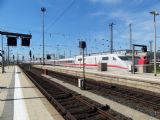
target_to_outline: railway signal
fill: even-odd
[[[29,52],[30,60],[32,56],[32,54],[31,49]]]
[[[14,58],[15,58],[13,54],[13,60],[14,62]]]
[[[142,52],[147,52],[147,46],[143,46],[141,49],[142,49]]]
[[[50,60],[51,59],[51,55],[49,54],[47,54],[47,60]]]
[[[86,47],[86,42],[84,41],[79,41],[79,48],[81,48],[83,53],[82,56],[83,54],[83,82],[80,83],[83,83],[82,88],[83,89],[85,90],[86,89],[85,80],[85,68],[84,55],[84,50]]]
[[[33,60],[35,60],[34,54],[33,56]]]
[[[86,42],[84,41],[79,41],[79,48],[85,49],[86,47]]]

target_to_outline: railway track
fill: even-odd
[[[21,66],[21,68],[24,72],[30,79],[39,89],[47,98],[56,108],[66,120],[131,120],[131,118],[126,117],[112,110],[108,105],[104,106],[91,100],[72,91],[58,84],[51,81],[40,75],[41,71],[33,69],[32,70],[26,69],[26,67],[25,66]]]
[[[86,78],[86,86],[89,91],[93,92],[102,96],[110,99],[120,103],[128,106],[145,113],[157,118],[160,119],[160,95],[155,93],[139,89],[137,89],[125,86],[114,84],[112,84],[100,81],[96,81],[89,79]],[[77,86],[78,82],[77,80],[78,78],[77,76],[71,75],[66,74],[53,71],[49,71],[49,75],[53,77],[55,77],[59,79],[74,85]],[[38,68],[34,68],[34,69],[39,70]]]

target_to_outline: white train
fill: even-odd
[[[105,54],[103,55],[95,55],[85,56],[85,66],[88,68],[97,68],[98,64],[101,63],[107,63],[108,70],[109,69],[116,69],[128,71],[131,71],[132,62],[131,62],[130,58],[124,55],[120,54]],[[82,56],[77,56],[73,58],[60,59],[58,60],[48,60],[44,62],[47,64],[55,65],[66,66],[79,67],[83,66]]]
[[[2,64],[2,57],[0,55],[0,67]]]

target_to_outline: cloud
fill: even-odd
[[[113,22],[117,25],[114,26],[114,48],[120,49],[119,46],[121,46],[124,48],[129,48],[129,25],[131,22],[132,26],[132,35],[133,43],[136,44],[140,44],[149,45],[149,41],[152,40],[154,41],[154,31],[153,16],[149,14],[148,10],[149,11],[153,10],[157,8],[158,10],[156,11],[160,11],[157,5],[155,5],[153,6],[143,10],[138,10],[140,11],[133,10],[133,11],[129,9],[121,8],[110,10],[112,11],[108,10],[104,11],[104,10],[93,12],[95,13],[90,14],[91,16],[96,17],[104,18],[108,23]],[[156,17],[157,35],[157,46],[160,45],[160,17],[158,16]],[[108,39],[110,38],[110,34],[107,34],[110,32],[108,28],[105,36],[103,34],[103,37]],[[138,0],[134,0],[132,1],[138,4],[140,4],[145,0],[140,0],[138,3]],[[98,3],[98,0],[92,0],[92,2],[96,2]],[[97,35],[98,38],[103,38],[98,36],[100,35]],[[103,1],[99,0],[99,2],[103,3],[101,2]]]
[[[131,14],[128,12],[122,10],[118,10],[118,11],[111,12],[109,15],[110,18],[114,19],[118,19],[122,21],[124,21],[125,24],[128,24],[133,22],[132,17],[131,19]]]
[[[124,47],[123,43],[124,44],[128,46],[126,46],[127,48],[129,45],[129,24],[132,23],[132,33],[133,43],[138,44],[143,44],[148,45],[150,40],[153,40],[154,38],[154,34],[153,19],[151,15],[147,12],[143,11],[138,13],[134,13],[127,11],[120,10],[112,12],[108,15],[109,17],[109,18],[113,20],[114,23],[114,20],[118,19],[118,21],[122,21],[117,23],[114,29],[114,31],[115,41],[119,42]],[[157,19],[157,27],[158,28],[160,28],[160,22],[158,20],[158,16]],[[157,29],[157,34],[159,33],[159,30]],[[119,45],[115,46],[118,47]]]
[[[96,3],[109,4],[116,4],[121,2],[121,0],[88,0],[91,2]]]

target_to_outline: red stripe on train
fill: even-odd
[[[106,65],[109,67],[118,68],[127,70],[128,68],[116,65]],[[65,66],[65,65],[68,66],[83,66],[83,64],[63,64]],[[99,66],[96,64],[85,64],[85,66]],[[61,64],[59,64],[59,65],[63,65]]]

